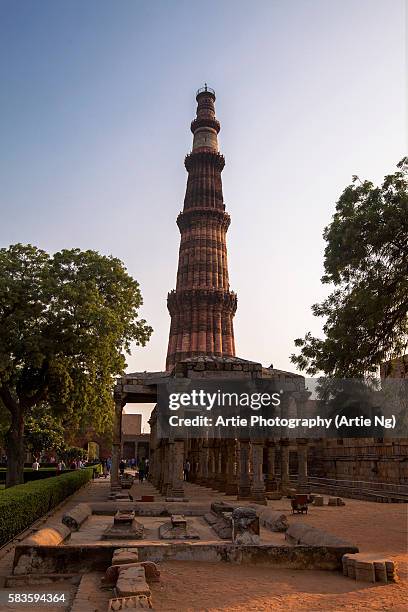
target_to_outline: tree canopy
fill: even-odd
[[[345,188],[336,205],[336,210],[331,223],[324,231],[324,238],[327,243],[324,256],[325,273],[321,282],[334,285],[334,289],[327,299],[312,307],[313,315],[325,318],[323,329],[325,335],[323,339],[313,337],[310,332],[295,341],[295,345],[301,349],[299,355],[292,355],[291,359],[300,369],[313,376],[320,372],[330,376],[349,378],[360,377],[377,370],[379,364],[387,359],[404,354],[407,350],[408,336],[408,158],[404,158],[397,166],[397,172],[385,177],[381,186],[375,186],[372,182],[354,177],[352,184]]]
[[[46,401],[59,414],[78,427],[91,423],[96,430],[102,432],[110,426],[112,413],[112,390],[114,377],[122,373],[126,365],[124,353],[129,352],[131,342],[144,346],[153,331],[138,314],[142,301],[139,285],[128,273],[120,259],[101,255],[95,251],[63,250],[51,256],[42,250],[30,245],[16,244],[0,250],[0,410],[7,410],[10,416],[10,426],[5,436],[9,460],[9,474],[13,484],[21,479],[22,467],[22,441],[25,417],[32,407]]]

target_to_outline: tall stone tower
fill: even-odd
[[[176,363],[186,358],[204,355],[225,357],[235,355],[233,320],[237,305],[237,297],[229,288],[226,240],[226,235],[230,222],[230,217],[225,211],[223,199],[221,174],[225,163],[224,157],[219,153],[217,136],[221,127],[215,116],[215,92],[206,86],[197,92],[197,117],[192,121],[193,145],[192,152],[186,156],[185,162],[188,178],[183,210],[176,219],[181,234],[176,289],[169,293],[167,303],[171,320],[166,369],[171,370]]]

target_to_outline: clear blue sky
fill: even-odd
[[[319,334],[321,323],[313,318],[309,307],[328,291],[320,285],[324,244],[321,232],[332,216],[337,198],[354,173],[378,182],[406,154],[405,9],[403,0],[260,0],[250,1],[45,0],[0,0],[0,246],[28,241],[51,252],[70,247],[90,248],[122,258],[131,274],[140,281],[144,300],[143,315],[156,330],[147,348],[136,350],[128,360],[130,371],[163,369],[169,328],[165,296],[175,285],[179,237],[175,219],[183,204],[186,176],[182,161],[192,145],[189,124],[195,113],[195,90],[206,81],[217,91],[217,114],[221,123],[220,144],[227,161],[223,175],[225,200],[232,222],[228,237],[231,288],[239,293],[235,332],[238,355],[283,369],[293,369],[289,361],[294,339],[309,330]]]

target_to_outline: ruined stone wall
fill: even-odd
[[[404,439],[389,440],[383,443],[380,439],[363,438],[361,439],[327,440],[316,444],[311,455],[309,470],[310,476],[342,480],[358,480],[370,482],[377,482],[399,484],[408,484],[408,440]]]

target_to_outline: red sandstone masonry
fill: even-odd
[[[185,166],[188,172],[188,177],[183,211],[176,220],[181,234],[176,289],[168,294],[168,308],[171,319],[166,369],[171,370],[175,364],[185,358],[203,355],[226,357],[235,356],[233,321],[237,305],[236,295],[229,290],[226,237],[230,221],[223,202],[221,173],[225,163],[224,158],[218,151],[217,135],[221,126],[215,116],[215,94],[209,91],[203,91],[197,94],[197,115],[190,126],[194,135],[193,150],[185,159]]]

